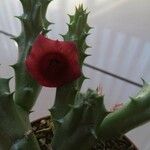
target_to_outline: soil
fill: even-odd
[[[53,135],[53,124],[50,118],[50,116],[43,118],[33,122],[32,125],[33,131],[35,134],[38,140],[39,144],[41,148],[41,150],[50,150],[50,145]],[[110,139],[112,140],[102,141],[97,141],[97,144],[90,149],[93,150],[138,150],[134,144],[125,136],[121,136],[123,137],[115,138]]]

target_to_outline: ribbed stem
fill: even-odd
[[[68,17],[70,17],[70,21],[68,25],[68,32],[64,35],[62,35],[63,39],[66,41],[73,41],[75,42],[78,49],[79,56],[79,60],[81,68],[82,69],[83,62],[87,55],[86,56],[85,51],[88,47],[86,43],[86,38],[88,35],[88,33],[91,28],[87,23],[87,21],[88,13],[84,10],[82,5],[77,8],[76,9],[75,14],[71,16]],[[70,108],[68,105],[70,104],[74,104],[74,101],[77,94],[79,92],[83,82],[86,78],[83,74],[82,74],[80,78],[75,81],[72,82],[72,83],[62,86],[64,87],[57,88],[55,102],[54,106],[51,110],[52,115],[54,120],[55,126],[56,128],[57,124],[56,122],[55,124],[55,120],[61,119],[63,117],[69,112]]]
[[[135,128],[149,121],[150,119],[150,84],[146,83],[145,83],[143,87],[137,95],[137,96],[130,98],[130,102],[118,110],[115,111],[111,113],[104,119],[102,123],[99,127],[99,138],[110,138],[114,136],[118,136],[122,135]]]

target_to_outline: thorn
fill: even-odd
[[[73,109],[76,109],[80,107],[76,105],[73,105],[69,104],[68,106]]]
[[[48,110],[55,110],[55,106],[53,106],[53,107]]]
[[[22,21],[26,20],[27,19],[22,16],[13,16],[16,18]]]
[[[143,83],[144,86],[146,83],[145,81],[141,76],[141,79]]]
[[[54,0],[46,0],[48,1],[43,2],[47,5],[52,1]]]
[[[148,84],[142,77],[141,79],[143,83],[143,86],[148,85]]]
[[[0,96],[10,96],[10,93],[8,92],[3,92],[5,93],[0,93]]]
[[[91,107],[93,105],[87,101],[84,101],[84,105],[87,106]]]
[[[35,5],[35,7],[39,7],[42,6],[41,2],[37,2]]]
[[[15,70],[17,67],[17,62],[16,64],[10,65],[9,66],[13,68]]]
[[[51,25],[55,25],[55,23],[51,22],[48,23]]]
[[[15,91],[9,94],[9,95],[13,97],[13,96],[15,93]]]
[[[88,32],[93,29],[95,28],[93,27],[92,27],[87,24],[86,23],[85,28],[86,30],[84,31]]]
[[[72,25],[70,23],[66,23],[68,26],[69,27]]]
[[[65,41],[66,35],[65,34],[63,35],[64,34],[59,34]]]
[[[29,114],[33,113],[35,111],[32,110],[28,112],[30,113]]]
[[[45,35],[46,34],[50,31],[52,30],[50,29],[43,29],[41,34]]]
[[[8,79],[9,82],[14,76],[10,77]]]
[[[132,103],[136,103],[136,99],[133,97],[129,97]]]
[[[15,92],[9,93],[10,92],[5,92],[1,94],[0,95],[1,96],[5,96],[11,98],[13,98],[13,96]]]
[[[64,121],[64,119],[53,119],[53,121],[54,121],[61,125]]]
[[[13,65],[8,65],[14,69],[15,68],[15,64]]]
[[[7,78],[0,78],[0,80],[5,82],[9,83],[9,82],[13,77],[14,76]]]
[[[51,2],[53,0],[47,0],[47,2]]]
[[[132,100],[136,100],[134,98],[130,96],[129,98]]]
[[[91,46],[87,45],[86,44],[86,49],[91,48],[93,48]],[[91,56],[90,54],[89,56]]]
[[[86,14],[87,16],[92,12],[88,11],[88,13],[86,8],[85,11],[87,12]]]
[[[87,57],[91,56],[91,54],[84,54],[85,57]]]
[[[19,41],[19,37],[14,36],[14,37],[9,38],[12,40],[14,40],[18,45]]]
[[[66,14],[69,16],[70,20],[71,22],[74,17],[74,15]]]
[[[32,93],[33,92],[33,88],[25,87],[24,90],[25,92],[29,92]]]
[[[95,139],[97,139],[97,135],[94,129],[92,129],[94,128],[90,129],[90,133],[92,134]]]
[[[53,114],[55,111],[55,107],[53,106],[52,108],[48,109],[51,114]]]
[[[60,36],[64,38],[65,35],[61,34],[59,34]]]
[[[90,79],[89,77],[84,76],[84,78],[85,80]]]
[[[89,30],[90,30],[94,29],[94,27],[89,26]]]
[[[99,85],[96,90],[99,96],[103,96],[104,95],[103,91],[103,87],[99,84]]]

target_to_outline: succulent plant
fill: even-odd
[[[41,85],[53,85],[57,87],[54,105],[50,110],[54,125],[54,136],[51,145],[53,150],[90,150],[93,144],[98,140],[103,140],[114,137],[118,137],[138,126],[142,125],[150,120],[150,85],[143,80],[143,86],[139,93],[135,97],[131,97],[128,103],[122,106],[120,109],[110,112],[105,108],[104,101],[104,96],[95,90],[88,90],[84,93],[80,92],[83,81],[87,78],[77,68],[82,68],[83,62],[88,55],[85,52],[89,47],[86,42],[86,38],[89,34],[91,27],[87,24],[88,15],[87,10],[83,8],[83,4],[76,8],[74,15],[69,15],[70,21],[68,24],[68,32],[64,35],[62,35],[64,41],[53,41],[45,38],[48,31],[48,26],[52,24],[45,17],[47,8],[51,0],[20,0],[23,7],[23,15],[16,17],[21,21],[22,27],[21,35],[12,39],[18,43],[18,51],[19,55],[17,63],[11,66],[14,70],[15,74],[15,91],[12,93],[10,92],[9,83],[11,79],[0,78],[0,145],[0,150],[40,150],[40,147],[34,134],[30,123],[29,116],[35,103],[41,89]],[[55,73],[57,78],[60,74],[60,76],[57,80],[61,79],[60,84],[51,84],[54,82],[49,82],[50,84],[44,84],[49,80],[55,79]],[[39,36],[43,36],[42,41],[43,42],[42,47],[39,42],[34,48],[34,46]],[[50,48],[50,55],[46,56],[49,52],[43,55],[41,49],[44,51]],[[61,74],[65,73],[65,77],[61,78],[60,70],[56,69],[63,69]],[[46,65],[45,62],[49,63],[49,59],[52,64]],[[67,65],[69,71],[64,69]],[[49,44],[44,44],[46,39]],[[53,48],[57,50],[52,53]],[[39,65],[41,61],[44,66]],[[68,46],[72,50],[68,51]],[[65,54],[65,49],[69,54]],[[36,65],[40,67],[35,69]],[[51,70],[48,70],[49,66],[50,65]],[[73,66],[73,70],[69,68]],[[67,74],[69,78],[67,81]],[[43,73],[41,70],[44,68]]]

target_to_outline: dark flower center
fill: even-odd
[[[62,63],[60,60],[53,58],[55,59],[51,59],[49,65],[51,67],[60,67]]]
[[[57,80],[63,77],[64,76],[66,76],[67,71],[68,67],[68,63],[66,58],[63,55],[55,53],[50,55],[44,56],[46,57],[42,60],[41,65],[41,72],[47,79],[56,80]]]

